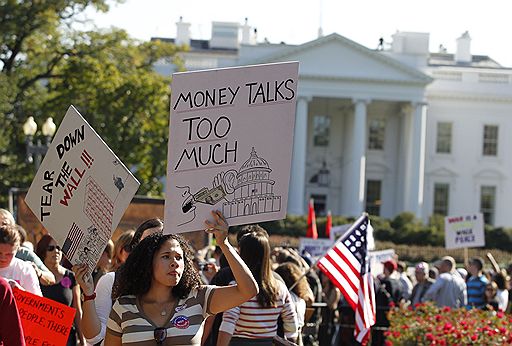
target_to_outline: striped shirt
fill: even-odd
[[[298,335],[298,324],[296,311],[289,292],[284,283],[276,281],[279,289],[275,307],[262,307],[258,302],[256,295],[248,301],[237,307],[231,309],[224,312],[223,316],[223,320],[219,330],[240,338],[260,339],[261,338],[273,338],[277,333],[277,321],[279,316],[282,317],[285,336],[288,338],[296,338]]]
[[[175,310],[171,314],[168,320],[164,326],[167,331],[167,337],[162,345],[200,345],[203,330],[204,320],[210,315],[209,308],[211,296],[215,289],[215,286],[202,286],[197,289],[193,289],[187,297],[179,300]],[[111,334],[122,338],[122,345],[145,346],[155,346],[154,331],[157,327],[143,312],[136,297],[132,295],[128,295],[118,298],[112,308],[107,325],[107,332]]]
[[[468,303],[467,308],[479,307],[483,307],[486,303],[485,298],[485,289],[488,282],[487,277],[481,275],[477,277],[471,276],[467,283],[466,282],[467,288],[467,297]]]

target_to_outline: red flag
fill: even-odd
[[[327,238],[330,238],[330,234],[332,227],[332,218],[331,211],[328,211],[326,223],[325,230],[325,234]]]
[[[318,238],[318,236],[316,224],[316,218],[314,208],[314,203],[313,199],[310,199],[309,204],[307,227],[306,237],[316,239]]]
[[[375,296],[373,280],[370,270],[368,252],[368,233],[373,230],[370,224],[367,213],[358,219],[350,228],[322,258],[320,258],[317,264],[318,268],[329,277],[332,282],[340,289],[346,300],[355,312],[355,328],[354,333],[357,341],[365,345],[368,343],[371,326],[375,324]]]

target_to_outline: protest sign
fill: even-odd
[[[485,246],[484,223],[483,218],[483,214],[479,213],[460,216],[451,216],[445,217],[445,247],[448,249],[462,248],[479,247]]]
[[[298,76],[298,62],[293,62],[180,73],[173,74],[165,211],[165,233],[178,233],[203,229],[205,219],[211,219],[210,210],[221,210],[231,226],[280,219],[286,216],[293,138]]]
[[[91,274],[107,243],[138,188],[139,183],[129,171],[73,106],[70,106],[53,139],[25,198],[26,203],[61,247],[63,252],[72,264],[83,263],[87,264]]]
[[[395,253],[394,249],[385,249],[387,250],[371,251],[370,250],[369,255],[370,267],[373,274],[377,274],[382,273],[383,269],[383,267],[382,263],[388,260],[395,260]]]
[[[330,234],[330,239],[334,241],[335,241],[341,237],[350,227],[353,224],[343,224],[345,225],[341,225],[332,227]]]
[[[43,346],[65,346],[75,317],[75,309],[47,298],[41,297],[25,291],[15,288],[13,291],[15,298],[23,329],[26,345]]]
[[[309,253],[313,257],[318,257],[324,255],[330,250],[334,243],[331,239],[321,238],[317,239],[301,237],[299,245],[299,253],[302,254],[304,250]]]

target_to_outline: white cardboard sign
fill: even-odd
[[[165,233],[179,233],[204,229],[204,220],[211,219],[211,210],[221,210],[231,225],[246,224],[285,218],[286,214],[293,141],[298,75],[298,62],[270,64],[180,73],[173,74],[165,211]]]
[[[485,246],[484,222],[483,218],[483,214],[479,213],[460,216],[451,216],[445,217],[445,246],[447,249],[481,247]]]
[[[129,171],[73,106],[70,106],[58,129],[26,196],[25,201],[51,235],[62,248],[63,252],[72,264],[86,263],[92,273],[107,243],[138,188],[139,183]]]
[[[301,237],[299,245],[299,253],[302,254],[306,250],[311,256],[315,258],[325,255],[334,245],[335,241],[325,238],[321,238],[315,239],[311,238]]]

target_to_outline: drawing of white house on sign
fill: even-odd
[[[228,218],[281,211],[281,196],[275,196],[273,192],[275,181],[270,179],[270,174],[272,170],[266,160],[258,156],[253,146],[249,159],[240,167],[236,177],[236,184],[234,187],[234,200],[223,203],[223,212],[225,217]]]

